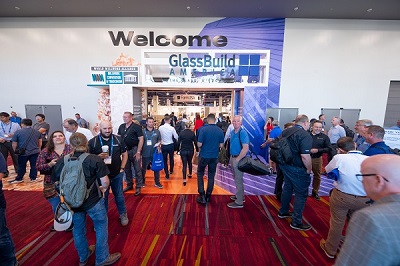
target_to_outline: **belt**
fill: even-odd
[[[336,188],[335,187],[336,190],[344,194],[357,198],[369,198],[366,196],[360,196],[347,193],[343,192]]]
[[[239,156],[240,155],[231,155],[232,158],[235,158]]]

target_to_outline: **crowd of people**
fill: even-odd
[[[71,230],[81,265],[85,265],[96,249],[96,265],[111,265],[120,258],[121,252],[110,253],[108,246],[108,196],[111,188],[114,196],[121,226],[128,226],[129,220],[123,193],[135,189],[134,195],[139,196],[146,183],[146,172],[151,166],[154,154],[163,154],[163,169],[153,170],[154,186],[162,190],[161,171],[163,171],[165,179],[169,180],[174,172],[174,154],[178,153],[182,161],[182,184],[186,187],[187,179],[193,176],[193,158],[197,159],[197,182],[198,192],[197,203],[204,205],[211,203],[219,153],[229,140],[229,164],[234,178],[236,190],[227,207],[235,209],[244,207],[245,199],[243,173],[238,167],[239,161],[248,154],[250,143],[249,135],[242,125],[242,116],[234,115],[231,124],[228,116],[210,114],[202,120],[198,113],[193,121],[188,121],[186,114],[176,117],[174,113],[166,114],[157,129],[155,118],[145,115],[141,121],[137,121],[131,112],[124,112],[123,122],[115,135],[110,121],[100,121],[99,134],[95,136],[90,130],[83,127],[88,123],[77,114],[75,119],[64,119],[65,132],[55,131],[50,134],[50,127],[43,114],[36,115],[36,125],[29,119],[11,121],[9,113],[1,112],[0,145],[1,149],[0,164],[0,178],[5,178],[9,174],[5,160],[10,153],[17,174],[16,178],[8,182],[15,184],[23,182],[27,161],[31,167],[29,175],[31,182],[37,181],[37,170],[43,175],[43,193],[54,213],[60,201],[57,185],[62,177],[67,155],[77,160],[82,156],[82,166],[89,192],[82,206],[74,208]],[[282,219],[291,218],[290,227],[296,230],[307,231],[312,226],[303,222],[302,214],[306,205],[312,178],[312,198],[320,201],[319,190],[323,171],[334,180],[335,187],[330,193],[330,227],[328,235],[320,241],[320,246],[327,258],[336,258],[341,241],[345,243],[339,252],[338,265],[349,265],[363,259],[365,266],[372,262],[399,262],[400,241],[393,232],[400,229],[395,220],[400,218],[396,209],[400,204],[400,177],[396,174],[400,168],[400,159],[383,140],[385,130],[368,119],[358,120],[353,131],[348,128],[340,117],[333,117],[331,121],[332,127],[326,132],[325,115],[321,114],[318,119],[311,120],[305,115],[298,115],[293,122],[285,124],[284,129],[280,130],[279,123],[270,116],[265,124],[266,138],[261,147],[266,149],[273,142],[284,139],[291,149],[290,159],[284,162],[270,161],[272,172],[276,174],[275,195],[281,203],[277,216]],[[92,218],[96,235],[96,245],[89,245],[86,236],[86,214]],[[0,192],[0,219],[4,220],[4,237],[12,239],[5,224],[4,195]],[[10,256],[14,248],[11,239],[10,246],[0,250],[6,250],[9,261],[15,262],[15,256]],[[355,249],[356,245],[364,245],[372,251],[367,255],[362,251]],[[386,231],[379,227],[380,219],[385,219]],[[342,233],[347,221],[350,221],[345,238]],[[324,153],[328,158],[328,165],[322,166]],[[207,187],[204,186],[204,175],[208,178]],[[376,251],[385,245],[385,252]],[[294,193],[292,212],[290,205]],[[127,184],[123,190],[123,178]]]

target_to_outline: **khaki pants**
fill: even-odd
[[[320,158],[312,158],[312,165],[313,179],[312,183],[313,193],[319,194],[318,193],[320,187],[321,179],[322,157],[318,157]]]

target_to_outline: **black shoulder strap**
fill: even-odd
[[[35,129],[31,128],[32,130],[29,137],[25,143],[24,144],[22,148],[25,149],[26,149],[27,146],[32,137],[32,136],[35,131]]]

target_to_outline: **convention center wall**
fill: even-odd
[[[206,33],[212,36],[223,35],[228,36],[228,49],[267,49],[271,51],[267,85],[256,87],[248,89],[253,98],[247,104],[252,105],[255,100],[261,116],[267,107],[298,107],[300,112],[316,118],[322,108],[354,108],[361,109],[360,117],[372,119],[376,124],[383,124],[390,80],[400,80],[400,21],[331,20],[293,19],[156,18],[0,18],[0,24],[0,107],[1,111],[16,111],[23,117],[25,113],[25,104],[61,105],[63,118],[73,117],[77,111],[86,119],[92,123],[98,120],[98,103],[101,97],[99,91],[101,86],[93,86],[91,67],[129,64],[139,66],[141,62],[141,49],[161,49],[155,45],[150,48],[150,41],[145,48],[132,42],[128,45],[113,45],[109,31],[116,35],[120,30],[126,34],[133,31],[133,37],[139,34],[150,37],[152,31],[156,36],[162,34],[171,36],[178,35],[186,36]],[[175,47],[171,44],[168,49],[188,49],[188,47]],[[282,30],[273,30],[275,22]],[[266,40],[262,38],[256,42],[257,36],[267,36]],[[213,46],[203,49],[225,49]],[[246,29],[246,19],[251,22]],[[240,24],[239,35],[235,35]],[[257,35],[257,31],[261,31],[262,35]],[[260,93],[264,97],[255,97]],[[256,123],[261,125],[263,120]]]

